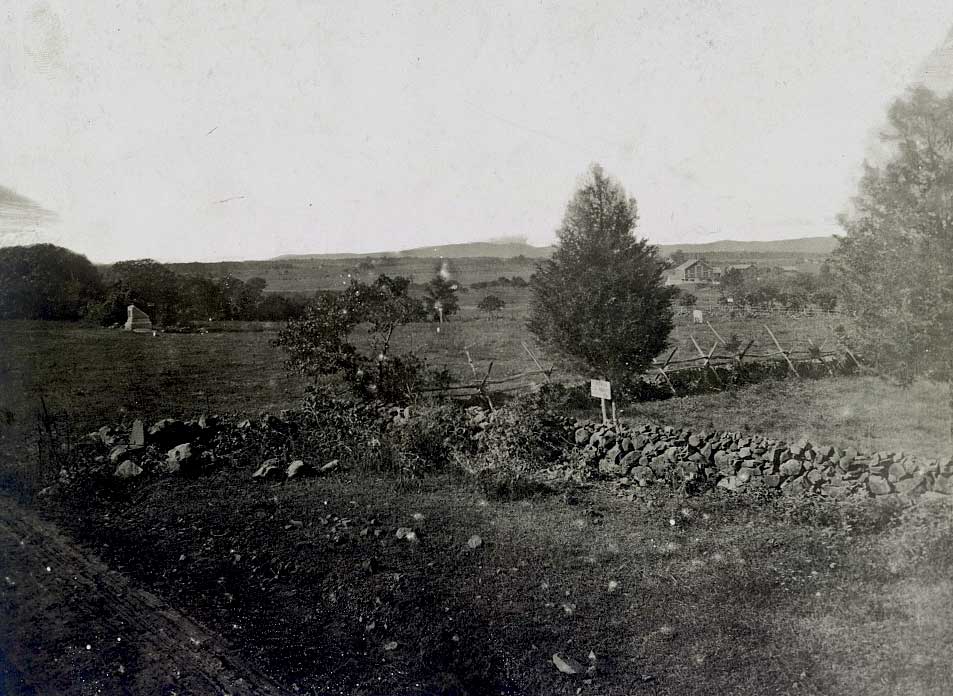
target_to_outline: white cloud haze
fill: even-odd
[[[886,107],[915,77],[953,22],[949,2],[860,0],[798,2],[720,0],[506,4],[342,2],[86,3],[45,1],[0,3],[0,184],[47,214],[25,226],[0,228],[0,244],[51,240],[101,261],[146,257],[165,260],[265,258],[284,253],[381,250],[518,235],[538,244],[550,243],[569,197],[589,164],[598,161],[639,200],[641,234],[655,242],[763,239],[829,234],[852,193],[867,146],[884,121]]]

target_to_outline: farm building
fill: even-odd
[[[668,274],[667,284],[671,285],[675,284],[709,282],[713,282],[719,279],[715,269],[702,259],[694,259],[686,261],[675,268]]]

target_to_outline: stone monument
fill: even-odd
[[[123,328],[128,331],[141,332],[149,332],[153,330],[151,321],[147,314],[142,311],[132,304],[128,306],[128,317]]]

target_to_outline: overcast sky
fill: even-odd
[[[854,188],[866,148],[884,120],[886,105],[916,78],[953,23],[950,0],[660,0],[649,2],[519,3],[330,2],[100,2],[0,0],[0,245],[50,240],[102,261],[147,257],[163,260],[266,258],[284,253],[363,252],[519,235],[536,244],[551,243],[569,197],[591,162],[599,162],[639,201],[641,235],[655,242],[769,239],[830,234]]]

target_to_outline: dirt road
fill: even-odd
[[[35,694],[118,694],[275,695],[286,693],[259,670],[238,660],[222,639],[104,565],[99,559],[68,541],[54,526],[38,518],[34,513],[0,495],[0,693],[20,695]]]

